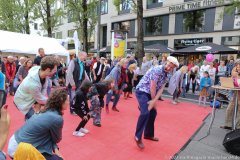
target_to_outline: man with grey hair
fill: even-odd
[[[20,57],[19,59],[19,63],[17,64],[16,71],[17,72],[20,66],[22,66],[26,60],[26,57]]]
[[[85,71],[85,66],[84,62],[87,57],[87,53],[85,52],[79,52],[77,58],[71,60],[66,73],[66,86],[67,86],[70,98],[70,113],[73,114],[74,114],[73,108],[73,104],[72,102],[75,95],[76,90],[79,88],[83,80],[88,79],[88,78]]]
[[[9,85],[9,89],[10,95],[14,96],[14,93],[13,82],[16,72],[16,63],[14,62],[14,58],[13,56],[9,56],[8,55],[7,60],[4,65],[5,69],[6,81]]]

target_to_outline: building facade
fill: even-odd
[[[143,13],[144,21],[143,19],[144,37],[144,45],[148,45],[156,43],[160,43],[175,49],[180,49],[191,45],[200,44],[206,42],[212,42],[218,44],[223,44],[236,49],[240,49],[240,10],[232,14],[225,13],[226,7],[230,2],[227,0],[222,4],[217,0],[143,0]],[[100,48],[106,47],[111,45],[111,31],[120,29],[128,31],[128,48],[133,48],[137,40],[137,26],[136,15],[131,4],[131,0],[122,0],[119,10],[117,10],[112,0],[101,0],[100,38]],[[97,48],[97,35],[96,31],[95,42],[95,48]]]

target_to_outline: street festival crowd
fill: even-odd
[[[206,98],[211,99],[214,94],[211,86],[219,83],[219,77],[233,77],[235,86],[239,86],[240,74],[240,60],[234,60],[232,57],[228,60],[219,62],[217,59],[212,62],[198,59],[188,62],[182,61],[178,62],[177,58],[170,56],[163,56],[160,60],[153,56],[145,55],[141,67],[137,63],[136,59],[132,54],[125,57],[117,57],[113,59],[101,57],[93,57],[89,58],[85,52],[81,52],[73,57],[67,66],[63,59],[53,55],[46,56],[43,48],[39,48],[38,53],[34,60],[27,57],[15,57],[11,56],[5,57],[1,60],[0,83],[0,89],[6,91],[10,96],[14,96],[13,101],[18,110],[25,116],[25,122],[11,137],[8,144],[8,156],[17,160],[28,159],[40,160],[44,159],[51,160],[59,160],[63,158],[57,145],[62,139],[63,117],[63,112],[69,108],[70,113],[80,117],[80,121],[73,132],[73,136],[82,137],[88,134],[89,130],[84,127],[92,117],[94,126],[101,127],[101,114],[103,107],[105,112],[109,113],[110,109],[115,112],[120,112],[121,108],[118,104],[121,96],[126,100],[136,96],[140,113],[136,126],[135,139],[136,144],[141,149],[145,148],[141,137],[147,140],[158,141],[158,138],[154,136],[154,124],[157,113],[156,101],[163,101],[161,96],[165,88],[172,96],[172,103],[176,106],[179,102],[179,96],[186,97],[191,87],[193,95],[197,91],[199,91],[199,106],[206,106]],[[4,160],[7,155],[1,151],[6,143],[9,127],[9,116],[7,110],[8,105],[4,104],[1,110],[0,125],[0,160]],[[230,99],[226,115],[224,129],[232,129],[231,125],[235,94]],[[239,117],[237,118],[237,128],[240,128]],[[167,88],[168,83],[172,84]]]

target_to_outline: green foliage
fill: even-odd
[[[82,0],[68,0],[67,7],[66,5],[68,12],[68,16],[69,16],[71,20],[69,20],[75,24],[75,29],[78,31],[80,40],[82,41],[83,39],[83,32],[87,32],[88,36],[88,41],[90,41],[90,39],[92,36],[96,26],[98,19],[97,8],[99,4],[100,3],[96,0],[92,0],[88,1],[87,6],[87,10],[85,14],[84,11],[82,4]],[[88,26],[87,30],[84,30],[83,25],[84,15],[88,20]]]

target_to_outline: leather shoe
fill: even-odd
[[[135,138],[134,138],[137,145],[139,149],[144,149],[144,143],[143,145],[142,140],[138,140]]]
[[[220,128],[230,130],[232,130],[232,127],[224,126],[220,126]]]
[[[112,110],[118,112],[120,111],[115,107],[113,107]]]
[[[159,139],[155,137],[148,137],[144,136],[144,140],[145,139],[153,141],[159,141]]]

